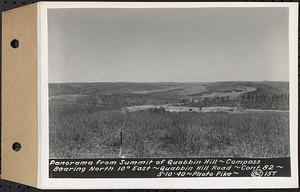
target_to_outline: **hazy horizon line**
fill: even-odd
[[[288,82],[290,81],[282,80],[223,80],[219,81],[90,81],[66,82],[48,82],[48,84],[53,84],[66,83],[70,84],[85,83],[209,83],[226,82]]]

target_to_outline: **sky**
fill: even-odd
[[[289,59],[288,50],[288,8],[189,8],[181,9],[175,8],[137,9],[87,8],[85,9],[48,9],[48,35],[49,83],[74,82],[203,82],[228,81],[288,81],[289,77],[288,72]]]

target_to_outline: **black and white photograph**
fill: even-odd
[[[49,47],[49,120],[50,158],[78,159],[83,158],[138,158],[239,157],[272,158],[290,156],[289,107],[289,87],[288,8],[256,8],[154,9],[53,9],[48,11]]]
[[[40,151],[41,162],[48,165],[41,169],[42,185],[52,188],[59,186],[77,189],[138,189],[237,188],[286,188],[298,186],[297,130],[298,126],[297,31],[297,5],[289,3],[227,3],[141,2],[75,2],[48,3],[40,3],[39,21],[40,31],[40,69],[41,137],[40,141],[45,149]]]
[[[298,3],[294,2],[105,2],[92,1],[58,2],[40,1],[4,11],[2,15],[2,68],[2,99],[2,172],[3,179],[47,190],[110,190],[115,189],[146,190],[232,189],[299,188],[298,145],[298,39]]]

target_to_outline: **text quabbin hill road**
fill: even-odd
[[[290,177],[290,158],[185,158],[149,158],[145,159],[49,159],[49,178],[148,178],[171,177]]]

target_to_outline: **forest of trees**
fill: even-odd
[[[145,95],[126,93],[122,94],[102,95],[93,95],[81,97],[76,100],[76,104],[95,106],[97,106],[104,110],[115,109],[119,109],[124,107],[150,104],[157,105],[162,105],[167,104],[178,105],[193,107],[209,107],[218,106],[241,107],[255,109],[285,110],[289,109],[289,93],[261,93],[258,91],[254,91],[234,97],[226,96],[203,97],[199,96],[198,97],[192,96],[187,96],[183,98],[176,96],[161,97],[160,95]]]
[[[198,107],[207,107],[220,106],[241,107],[254,109],[287,110],[289,109],[289,94],[285,93],[275,94],[262,94],[258,92],[254,92],[248,93],[241,95],[237,97],[223,96],[218,97],[218,96],[214,97],[194,98],[189,98],[181,99],[179,103],[185,106]]]
[[[244,157],[289,157],[289,101],[288,86],[278,86],[271,83],[259,84],[250,83],[242,86],[256,87],[255,91],[243,93],[237,91],[233,92],[238,94],[230,94],[234,87],[231,83],[220,83],[207,86],[206,95],[215,95],[210,97],[202,96],[203,92],[192,94],[172,91],[142,94],[130,92],[119,92],[119,85],[115,91],[105,92],[99,86],[99,91],[85,87],[88,85],[80,85],[76,92],[68,87],[63,94],[54,93],[63,96],[49,100],[49,120],[50,158],[76,158],[119,157],[123,154],[127,157]],[[263,111],[242,113],[211,112],[170,112],[161,107],[144,110],[123,113],[120,109],[126,107],[136,105],[150,105],[163,105],[168,104],[195,107],[228,106],[252,109],[285,110],[283,111]],[[64,99],[65,92],[81,96],[77,97]],[[113,89],[108,84],[105,88]],[[222,94],[211,94],[217,92]]]

